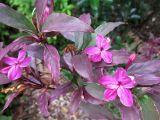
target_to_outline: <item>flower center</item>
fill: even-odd
[[[122,84],[119,80],[118,82],[118,86],[122,85]]]
[[[100,49],[100,51],[103,51],[104,50],[102,46]]]

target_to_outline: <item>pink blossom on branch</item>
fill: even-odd
[[[22,50],[20,52],[19,50],[18,58],[10,57],[4,57],[2,60],[4,63],[10,65],[6,67],[1,69],[0,72],[8,75],[8,78],[11,80],[15,80],[21,77],[22,75],[23,68],[28,66],[30,64],[31,60],[31,59],[30,57],[26,57],[26,51]]]
[[[133,77],[134,76],[128,76],[126,70],[122,68],[118,68],[116,71],[114,76],[108,76],[110,75],[104,76],[99,80],[99,83],[105,87],[107,89],[104,92],[104,99],[107,101],[111,101],[117,98],[116,97],[118,94],[118,98],[119,97],[122,104],[128,107],[131,107],[133,104],[133,96],[130,90],[132,88],[135,86],[135,81]]]
[[[112,61],[112,53],[107,50],[111,47],[110,43],[110,39],[109,38],[105,38],[101,35],[97,35],[96,38],[96,46],[91,46],[93,47],[86,48],[84,52],[87,54],[88,54],[89,57],[91,61],[95,62],[99,62],[103,59],[106,63],[111,63]]]

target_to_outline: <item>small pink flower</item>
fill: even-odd
[[[103,76],[99,81],[100,84],[104,86],[105,86],[106,90],[104,92],[104,99],[107,101],[111,101],[115,99],[116,99],[117,94],[118,95],[122,104],[128,107],[131,107],[133,104],[133,96],[130,90],[132,88],[135,86],[135,81],[133,77],[134,76],[128,76],[126,70],[122,68],[118,68],[113,78],[113,76],[106,75],[108,76]]]
[[[21,77],[22,76],[22,72],[23,68],[28,66],[30,64],[31,60],[31,58],[29,57],[26,58],[26,51],[22,50],[20,52],[19,50],[18,58],[10,57],[4,57],[2,60],[3,62],[9,65],[9,66],[6,67],[0,70],[1,73],[8,74],[8,78],[11,80],[15,80]]]
[[[94,46],[87,48],[86,48],[84,52],[89,55],[90,60],[94,62],[100,62],[102,58],[106,63],[111,63],[112,61],[112,53],[107,50],[111,47],[110,43],[110,39],[109,38],[105,38],[101,35],[97,35],[96,38],[96,45],[98,46]]]

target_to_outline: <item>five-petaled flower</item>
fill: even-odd
[[[88,54],[89,57],[91,61],[96,62],[100,62],[102,58],[106,63],[111,63],[112,61],[112,53],[107,50],[111,47],[110,40],[110,38],[105,38],[101,35],[97,35],[96,38],[96,45],[98,46],[93,46],[85,49],[84,51],[87,55]]]
[[[108,76],[110,75],[104,76],[99,80],[99,83],[105,87],[107,89],[104,92],[104,99],[107,101],[111,101],[115,99],[116,99],[117,94],[118,95],[122,104],[128,107],[131,107],[133,104],[133,97],[131,91],[129,90],[135,86],[135,81],[133,76],[128,76],[126,70],[122,68],[118,68],[116,71],[114,76]]]
[[[19,50],[18,58],[10,57],[4,57],[2,60],[3,62],[9,65],[9,66],[6,67],[1,69],[0,72],[6,74],[8,74],[8,78],[11,80],[15,80],[21,77],[22,75],[23,68],[28,66],[30,64],[31,60],[31,59],[30,57],[26,57],[26,52],[25,50],[21,50],[20,52]]]

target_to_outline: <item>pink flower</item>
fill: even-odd
[[[11,80],[15,80],[21,77],[22,75],[23,68],[28,66],[30,64],[31,60],[31,58],[29,57],[26,58],[26,51],[23,50],[19,51],[18,58],[10,57],[4,57],[2,61],[7,64],[10,65],[0,70],[1,73],[8,74],[8,78]]]
[[[105,38],[101,35],[97,35],[96,38],[96,45],[98,46],[94,46],[87,48],[86,48],[84,52],[89,55],[90,60],[94,62],[100,62],[102,58],[106,63],[111,63],[112,61],[112,53],[107,50],[109,49],[111,45],[110,44],[110,40],[109,38]]]
[[[122,68],[118,68],[113,78],[113,76],[106,75],[108,76],[103,76],[99,81],[100,84],[104,86],[105,86],[106,90],[104,92],[104,99],[107,101],[111,101],[115,99],[116,99],[117,94],[118,95],[122,104],[128,107],[131,107],[133,104],[133,96],[130,90],[132,88],[135,86],[135,81],[133,77],[134,76],[128,76],[126,70]]]

